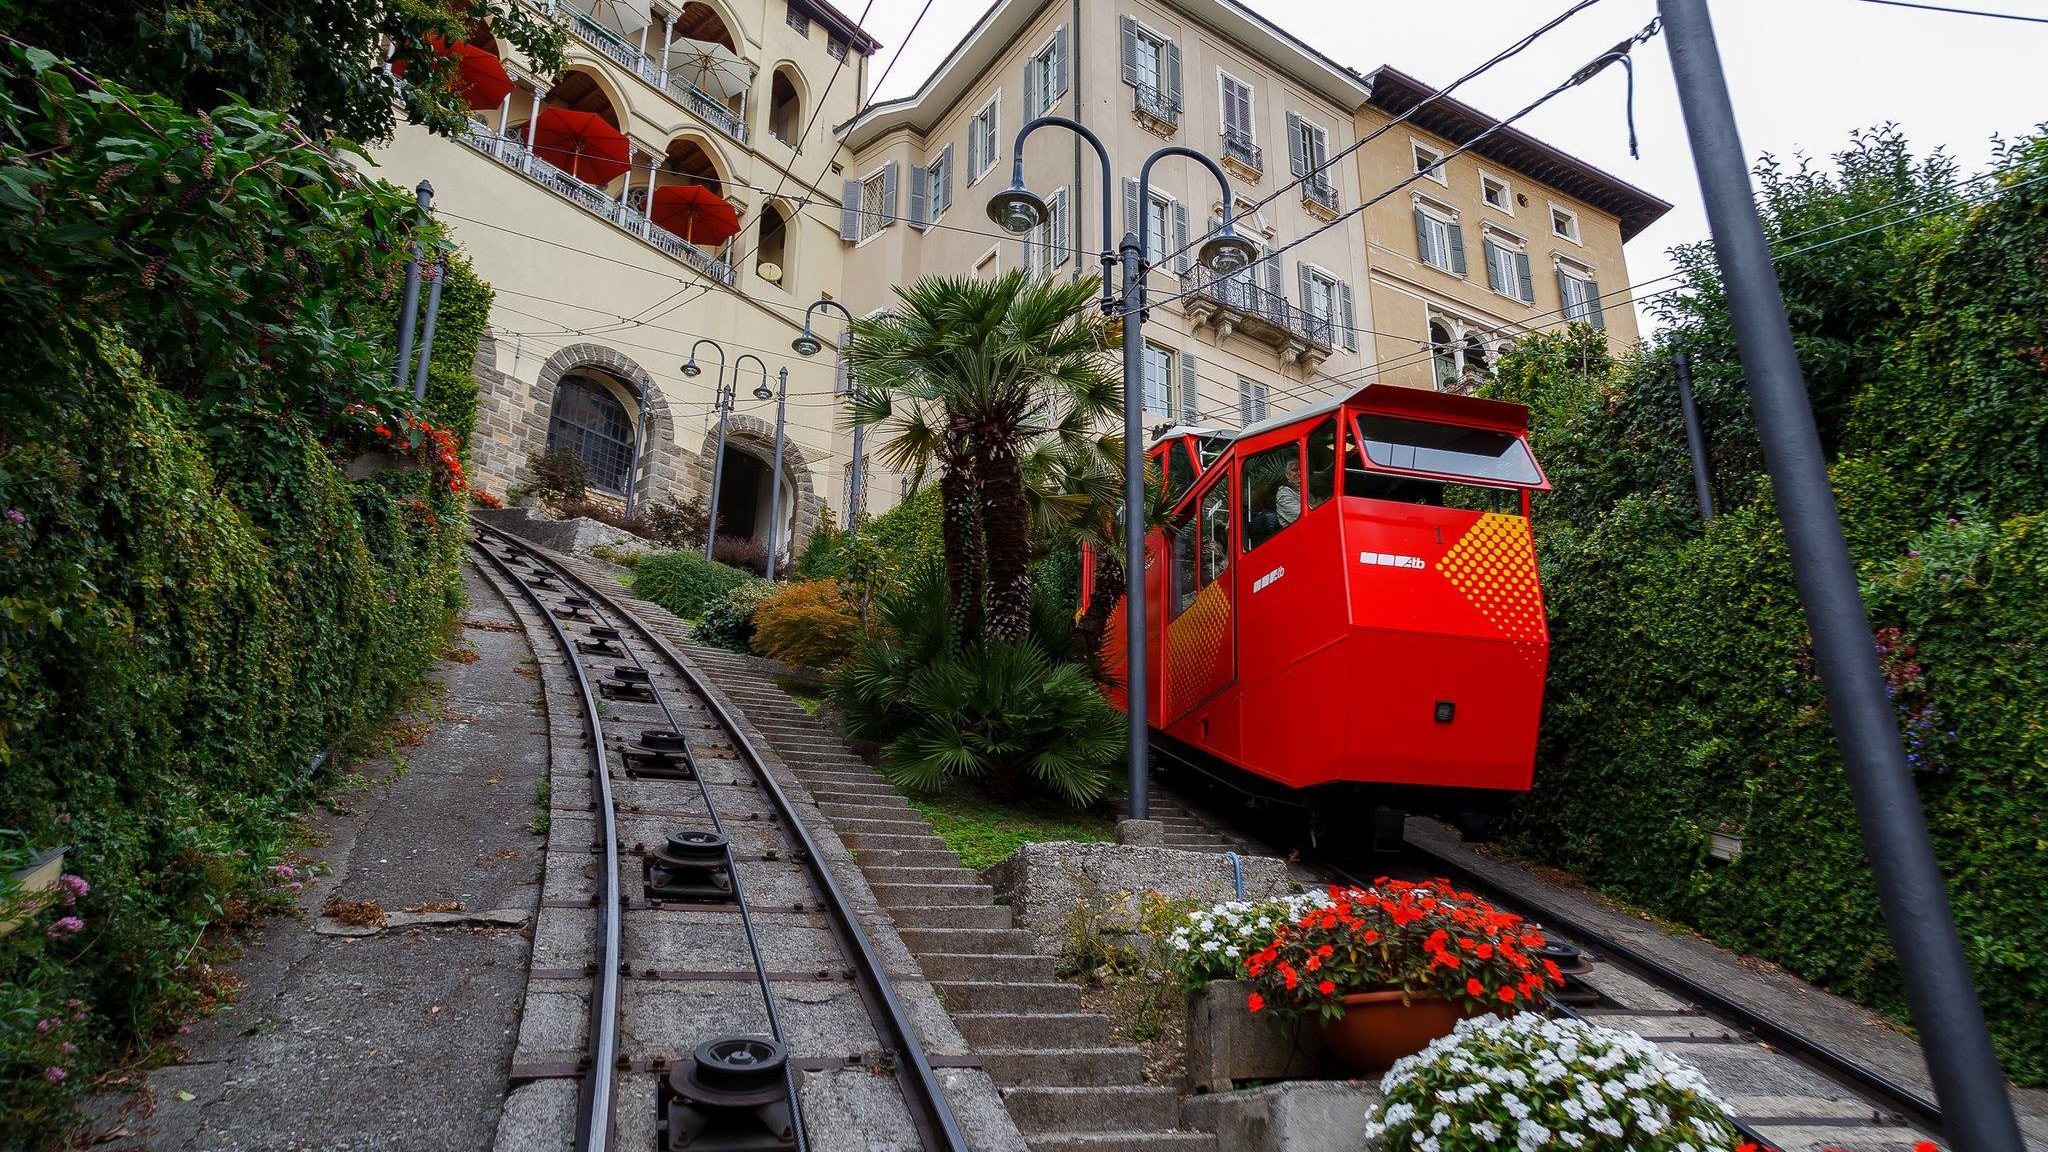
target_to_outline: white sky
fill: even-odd
[[[2019,136],[2048,118],[2048,25],[1903,9],[1855,0],[1718,0],[1711,6],[1745,149],[1752,158],[1765,152],[1826,157],[1846,142],[1849,131],[1887,121],[1899,123],[1918,154],[1941,146],[1971,174],[1989,166],[1992,135]],[[1642,160],[1628,155],[1623,72],[1616,66],[1532,113],[1516,125],[1674,204],[1673,210],[1629,244],[1630,279],[1638,284],[1669,271],[1668,246],[1705,237],[1707,227],[1661,36],[1636,50],[1636,117]],[[1249,0],[1250,7],[1338,62],[1367,71],[1385,62],[1435,85],[1445,84],[1565,9],[1566,0]],[[1605,0],[1555,29],[1523,53],[1466,84],[1456,96],[1498,117],[1510,114],[1651,19],[1655,0]],[[936,0],[905,46],[905,37],[925,0],[874,0],[862,24],[885,45],[870,74],[877,76],[903,53],[878,95],[887,99],[912,92],[988,7],[982,0]],[[1933,0],[1951,6],[2048,16],[2048,0]],[[861,5],[839,0],[844,10],[858,14]]]

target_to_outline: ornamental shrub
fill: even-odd
[[[778,585],[765,580],[751,580],[733,588],[707,610],[692,631],[692,637],[700,643],[744,654],[753,653],[754,615],[759,606],[776,593]]]
[[[1167,965],[1184,992],[1194,993],[1213,981],[1243,979],[1245,960],[1272,944],[1279,930],[1313,909],[1327,907],[1332,900],[1325,890],[1258,901],[1228,901],[1192,911],[1163,926]]]
[[[752,617],[753,635],[751,643],[755,653],[801,668],[833,668],[847,659],[862,630],[837,580],[804,580],[784,586],[758,605]]]
[[[635,595],[655,603],[685,620],[696,621],[734,589],[757,579],[755,575],[745,570],[705,559],[699,552],[679,551],[644,555],[633,569],[632,588]]]
[[[1633,1033],[1525,1012],[1511,1017],[1485,1016],[1460,1021],[1450,1035],[1397,1062],[1381,1081],[1385,1098],[1367,1116],[1366,1135],[1377,1147],[1422,1152],[1494,1152],[1505,1147],[1534,1152],[1729,1152],[1739,1141],[1726,1109],[1697,1070]]]

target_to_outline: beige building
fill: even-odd
[[[998,0],[911,97],[862,107],[873,40],[824,0],[526,0],[570,31],[568,65],[555,77],[532,77],[506,59],[517,88],[457,142],[408,129],[375,155],[383,176],[407,184],[430,178],[442,213],[498,296],[478,370],[484,386],[475,471],[489,489],[510,487],[527,457],[554,443],[576,448],[601,492],[637,501],[708,496],[718,411],[716,340],[737,384],[719,504],[725,537],[766,536],[771,518],[785,547],[802,543],[828,504],[844,519],[854,480],[836,314],[820,314],[824,353],[808,360],[789,350],[809,302],[829,296],[860,316],[889,307],[892,287],[929,274],[988,276],[1022,266],[1054,277],[1098,275],[1105,193],[1099,160],[1072,134],[1048,127],[1027,142],[1024,181],[1052,207],[1049,224],[1020,239],[990,222],[987,201],[1010,182],[1015,134],[1031,116],[1056,112],[1091,126],[1110,152],[1109,225],[1117,237],[1147,221],[1152,262],[1143,380],[1148,423],[1233,427],[1372,379],[1462,389],[1515,334],[1571,316],[1603,323],[1617,348],[1636,341],[1632,308],[1612,290],[1628,283],[1621,245],[1669,206],[1522,133],[1506,129],[1360,213],[1357,206],[1484,132],[1494,121],[1389,68],[1367,75],[1337,64],[1234,0]],[[711,189],[735,210],[740,231],[727,241],[696,243],[665,209],[679,184]],[[1268,258],[1222,279],[1196,264],[1192,251],[1228,210]],[[590,121],[624,134],[632,163],[623,170],[541,131]],[[1146,156],[1168,143],[1202,151],[1229,171],[1233,202],[1225,206],[1213,175],[1183,156],[1160,161],[1143,196],[1135,179]],[[782,491],[770,493],[776,405],[752,392],[789,370]],[[893,506],[908,479],[867,467],[861,476],[866,511]]]

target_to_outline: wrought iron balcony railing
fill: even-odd
[[[1222,134],[1223,155],[1227,158],[1235,160],[1253,171],[1263,172],[1262,151],[1249,134],[1227,129]]]
[[[742,116],[672,71],[665,71],[649,56],[585,14],[550,7],[557,15],[567,15],[566,25],[576,36],[608,59],[631,72],[649,84],[664,91],[717,130],[740,143],[746,143],[746,127]]]
[[[1303,182],[1302,187],[1303,201],[1334,213],[1338,208],[1338,192],[1333,183],[1325,175],[1319,174]]]
[[[1133,86],[1135,110],[1157,121],[1169,126],[1177,126],[1182,109],[1178,97],[1150,85],[1140,84]]]
[[[708,254],[696,246],[655,225],[632,204],[621,204],[617,199],[559,169],[528,150],[524,142],[500,136],[474,120],[461,139],[472,148],[613,225],[694,268],[701,273],[730,287],[737,280],[730,262]]]
[[[1214,324],[1228,323],[1232,328],[1277,348],[1301,344],[1326,355],[1335,345],[1335,330],[1331,319],[1315,316],[1291,304],[1284,294],[1266,288],[1244,272],[1221,276],[1199,266],[1181,276],[1182,289],[1194,311],[1207,313]]]

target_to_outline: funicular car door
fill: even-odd
[[[1204,473],[1181,518],[1167,528],[1168,569],[1164,661],[1166,668],[1162,693],[1165,721],[1169,729],[1234,681],[1236,673],[1236,636],[1232,581],[1226,578],[1236,551],[1233,508],[1235,461],[1227,458]],[[1199,730],[1184,735],[1195,743],[1208,743],[1207,733]]]

